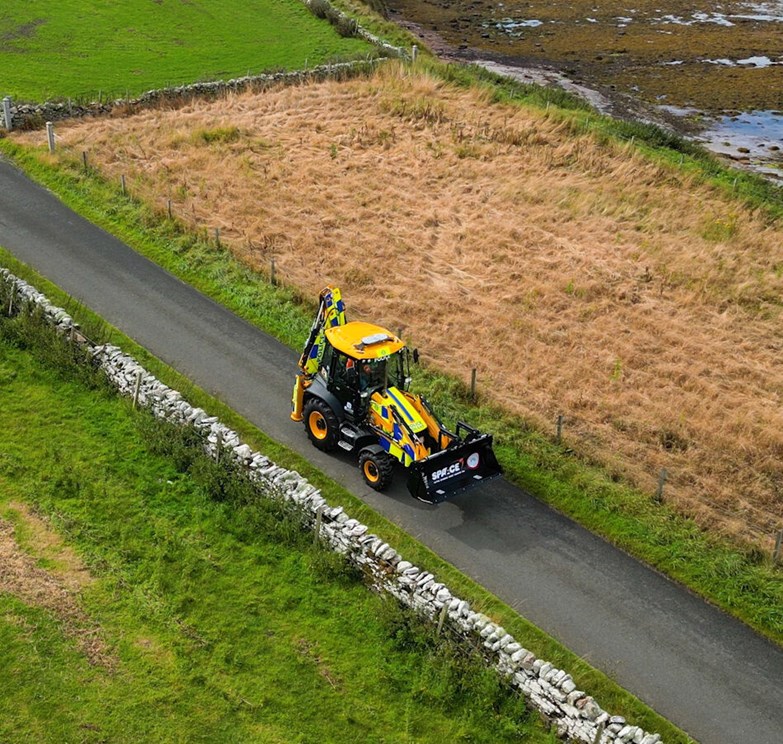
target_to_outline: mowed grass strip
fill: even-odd
[[[41,542],[41,523],[30,524],[29,510],[44,516],[93,575],[74,596],[106,649],[104,662],[90,661],[74,640],[67,619],[47,604],[0,584],[0,739],[18,741],[263,741],[267,742],[554,741],[518,697],[507,694],[495,673],[425,641],[425,634],[389,604],[367,590],[337,557],[318,548],[287,509],[227,488],[221,471],[186,447],[168,427],[131,411],[128,403],[44,363],[26,348],[32,336],[15,321],[0,320],[0,521],[6,541],[12,524],[18,549],[36,557],[55,582],[68,585],[61,562],[50,559],[52,539]]]
[[[359,39],[341,37],[327,21],[314,17],[299,0],[199,0],[195,2],[165,0],[125,3],[108,3],[91,0],[5,0],[0,17],[0,93],[22,100],[89,99],[98,96],[113,98],[136,94],[148,89],[212,79],[224,79],[276,69],[298,69],[334,60],[368,55],[374,48]]]

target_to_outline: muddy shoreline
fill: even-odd
[[[389,13],[390,19],[417,37],[441,59],[464,64],[475,64],[524,83],[557,86],[585,100],[600,113],[620,119],[654,124],[699,143],[731,165],[762,174],[777,182],[783,183],[783,110],[704,110],[687,106],[671,106],[662,102],[654,104],[641,97],[619,90],[616,84],[606,84],[581,72],[585,71],[552,59],[513,53],[502,53],[473,47],[465,42],[456,45],[442,36],[439,29],[407,18],[398,9]],[[783,108],[783,91],[779,107]]]

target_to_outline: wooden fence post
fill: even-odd
[[[167,199],[167,205],[168,219],[172,221],[172,203],[171,199]]]
[[[439,635],[442,631],[443,626],[448,612],[448,605],[444,604],[441,610],[437,626],[436,634]]]
[[[46,129],[47,137],[49,152],[53,154],[55,151],[55,145],[54,126],[52,122],[46,122]]]
[[[11,97],[7,96],[3,98],[3,111],[4,125],[6,130],[11,131],[13,126],[13,123],[11,109]]]
[[[779,562],[781,558],[781,554],[783,551],[783,528],[777,533],[775,547],[773,553],[772,559],[773,563]]]
[[[270,283],[274,286],[276,286],[276,274],[275,259],[273,256],[271,259],[270,279]]]
[[[123,196],[127,195],[126,194],[126,179],[125,174],[121,175],[121,191]]]
[[[323,506],[319,506],[316,513],[316,522],[314,534],[314,544],[318,543],[320,537],[321,529],[323,518]]]
[[[593,744],[599,744],[602,736],[605,730],[606,725],[604,721],[598,725],[593,741]]]
[[[86,172],[88,169],[88,155],[86,151],[83,151],[82,154],[83,167]]]
[[[136,409],[138,404],[138,401],[140,390],[142,375],[140,371],[137,373],[133,397],[133,408]]]
[[[659,477],[657,489],[655,499],[657,503],[662,503],[664,494],[664,487],[666,482],[668,478],[668,471],[664,468],[659,472]]]
[[[476,391],[477,369],[473,368],[471,371],[470,396],[471,400],[475,402],[476,398]]]
[[[557,418],[556,431],[556,441],[559,445],[561,443],[562,435],[562,430],[563,422],[564,418],[562,414],[559,414]]]

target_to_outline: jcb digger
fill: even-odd
[[[492,435],[481,433],[463,422],[457,423],[455,432],[449,431],[435,415],[423,396],[409,392],[411,358],[417,362],[417,351],[412,353],[398,337],[384,328],[364,322],[347,322],[340,289],[330,286],[321,291],[319,308],[301,357],[293,393],[291,419],[303,423],[313,445],[326,452],[339,448],[357,454],[362,475],[368,486],[380,492],[390,484],[397,460],[408,469],[407,488],[415,498],[434,505],[503,473],[492,448]]]

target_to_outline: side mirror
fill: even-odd
[[[419,352],[417,348],[413,350],[413,362],[416,364],[420,363],[419,362]]]

